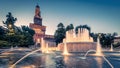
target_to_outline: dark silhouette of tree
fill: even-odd
[[[18,19],[13,17],[11,12],[8,12],[8,15],[6,15],[7,18],[5,22],[3,20],[3,24],[6,25],[4,26],[8,28],[10,34],[14,34],[15,32],[15,25],[14,24],[16,21]]]
[[[84,30],[82,29],[87,29],[89,31],[89,35],[91,32],[91,28],[87,25],[80,25],[75,28],[76,35],[78,32],[79,27],[82,32]]]
[[[5,33],[6,35],[5,28],[4,27],[0,26],[0,41],[3,40],[4,40],[4,39]]]
[[[114,37],[118,35],[117,31],[116,33],[115,31],[112,35],[113,37],[114,35]]]
[[[9,11],[8,15],[6,15],[7,18],[5,22],[3,20],[3,24],[6,25],[4,26],[8,28],[6,28],[0,27],[0,47],[9,47],[13,46],[28,47],[29,45],[33,45],[34,44],[33,37],[33,36],[35,33],[36,32],[27,26],[24,26],[18,27],[14,25],[17,19],[16,17],[15,19]],[[5,32],[8,31],[8,33]]]
[[[94,42],[97,42],[98,34],[96,33],[90,33],[90,35],[93,39]]]
[[[65,38],[65,28],[63,24],[61,23],[59,23],[57,27],[58,27],[54,34],[55,40],[56,40],[56,44],[60,43],[64,40],[62,39]]]
[[[60,23],[56,26],[59,28],[64,28],[64,27],[63,23]]]
[[[92,38],[93,37],[94,42],[97,42],[97,39],[99,35],[100,43],[102,46],[102,47],[106,47],[106,48],[111,46],[112,43],[113,45],[114,36],[111,35],[113,34],[107,33],[92,33],[90,34]]]
[[[73,24],[71,24],[66,27],[66,31],[68,31],[72,29],[74,29],[74,28]]]
[[[0,28],[0,34],[1,36],[5,34],[5,31],[3,27],[1,25]]]
[[[29,33],[32,37],[35,33],[35,31],[27,26],[21,26],[22,30],[24,33]]]

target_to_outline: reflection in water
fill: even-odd
[[[24,56],[12,65],[10,68],[13,68],[14,66],[25,58],[34,53],[38,51],[40,51],[40,49],[33,51]]]
[[[66,68],[65,65],[63,58],[64,57],[57,57],[55,60],[55,64],[56,68]]]
[[[111,44],[110,52],[111,51],[113,51],[113,45]]]
[[[77,58],[79,57],[83,57],[83,55],[74,55],[74,54],[66,56],[67,55],[62,56],[64,55],[49,53],[51,54],[41,54],[41,52],[37,52],[29,56],[24,59],[19,63],[16,66],[16,68],[106,68],[110,67],[106,62],[108,62],[107,60],[108,58],[110,62],[115,62],[111,64],[115,65],[113,66],[115,67],[110,66],[112,67],[110,68],[119,68],[120,66],[118,62],[119,62],[120,57],[115,55],[113,56],[115,57],[111,57],[111,53],[107,53],[107,56],[105,54],[105,58],[104,56],[97,57],[99,56],[87,56],[87,58],[85,59]],[[22,50],[18,51],[14,51],[10,54],[9,55],[5,54],[1,54],[0,56],[7,56],[4,58],[5,57],[0,57],[0,67],[3,68],[9,68],[9,64],[10,66],[22,57],[27,53],[28,53],[28,51]],[[117,57],[116,59],[112,59],[116,57]],[[110,56],[109,58],[108,56],[109,54]],[[118,66],[115,66],[116,65]]]
[[[27,57],[16,65],[15,67],[17,68],[55,68],[54,64],[55,66],[55,64],[53,60],[50,58],[54,56],[50,55],[45,55],[39,56],[41,55],[38,56],[37,54],[33,54],[33,55]],[[19,59],[13,59],[16,57],[12,58],[11,59],[11,60],[9,64],[11,66],[11,64],[12,64],[17,60]],[[13,68],[14,68],[14,67],[10,67]]]
[[[45,57],[45,61],[44,59],[45,63],[45,67],[48,68],[46,67],[53,68],[54,68],[55,63],[54,62],[51,58],[54,56],[50,55],[52,56],[47,55],[43,57]]]
[[[102,68],[102,65],[103,61],[101,57],[96,57],[95,59],[97,62],[98,67],[101,68]]]
[[[36,68],[36,66],[34,65],[27,65],[29,66],[19,67],[22,68]]]
[[[79,56],[64,56],[64,59],[66,68],[93,68],[95,67],[91,67],[94,65],[89,63],[94,63],[93,60],[95,59],[92,58],[88,59],[90,58],[84,59],[80,59],[76,58]]]

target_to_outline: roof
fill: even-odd
[[[116,36],[113,38],[117,39],[120,39],[120,35]]]

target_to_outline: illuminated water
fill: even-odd
[[[64,68],[111,68],[111,67],[107,62],[105,59],[106,58],[114,67],[115,68],[119,68],[120,66],[120,53],[118,52],[103,52],[104,56],[105,57],[99,56],[92,56],[92,54],[96,53],[94,52],[89,52],[89,53],[85,59],[82,59],[78,57],[83,57],[85,53],[82,52],[78,53],[70,53],[73,55],[62,55],[62,53],[61,52],[57,52],[46,54],[42,54],[40,51],[36,52],[35,51],[35,49],[33,54],[31,54],[30,54],[31,53],[33,50],[27,49],[17,49],[19,50],[15,50],[10,52],[6,52],[6,55],[5,53],[1,54],[0,55],[0,68],[10,68],[10,66],[17,62],[20,59],[24,56],[29,53],[29,56],[28,56],[20,61],[20,62],[15,65],[15,68],[61,68],[59,67]],[[2,51],[1,49],[0,51]]]
[[[100,41],[98,37],[97,39],[97,46],[96,51],[96,55],[99,56],[103,55],[102,50],[100,43]]]
[[[65,40],[64,44],[64,48],[63,55],[69,55],[69,53],[67,49],[67,44]]]
[[[113,45],[111,44],[110,52],[111,51],[113,51]]]

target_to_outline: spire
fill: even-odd
[[[40,8],[37,2],[36,8]]]
[[[41,18],[40,9],[39,5],[37,3],[35,11],[35,17],[40,18]]]
[[[40,6],[37,4],[35,8],[35,14],[34,19],[34,23],[42,26],[42,21],[40,9]]]

